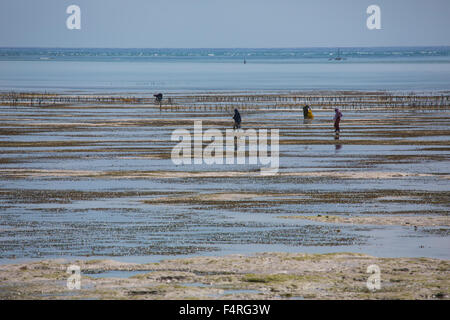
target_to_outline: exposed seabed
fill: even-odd
[[[258,292],[218,293],[214,290],[243,290],[240,285],[216,288],[210,293],[175,294],[173,288],[140,294],[118,293],[81,296],[99,298],[105,297],[172,298],[194,296],[212,298],[278,298],[280,294],[259,295],[264,287],[276,290],[283,286],[282,294],[298,297],[301,292],[285,289],[299,283],[306,273],[288,271],[286,279],[246,281],[265,270],[254,270],[244,262],[265,255],[281,264],[298,255],[349,252],[373,256],[361,258],[359,269],[341,271],[365,273],[365,263],[387,259],[389,265],[406,264],[403,276],[428,264],[437,267],[431,278],[437,280],[426,293],[406,285],[398,289],[398,295],[379,295],[380,298],[428,298],[448,296],[449,220],[449,97],[446,92],[434,95],[394,94],[383,92],[310,92],[261,94],[227,93],[182,94],[168,93],[160,106],[147,96],[5,93],[0,96],[0,209],[0,260],[4,263],[1,296],[8,298],[21,298],[13,293],[32,284],[24,270],[31,270],[44,259],[64,258],[66,262],[46,262],[60,271],[53,280],[60,281],[68,276],[61,269],[69,260],[88,265],[90,259],[113,259],[123,264],[134,262],[145,264],[180,257],[174,263],[211,259],[211,264],[224,272],[238,272],[224,264],[236,254],[243,255],[236,263],[244,267],[229,280],[261,284],[250,288]],[[280,166],[278,174],[261,177],[258,165],[173,165],[171,151],[176,142],[171,141],[171,133],[178,128],[193,130],[194,120],[202,120],[204,130],[214,128],[223,132],[232,127],[231,111],[238,107],[243,118],[242,129],[280,129]],[[344,114],[339,139],[335,139],[332,120],[334,107],[339,107]],[[306,298],[363,297],[372,293],[330,295],[311,292],[301,296]],[[301,108],[306,103],[312,107],[315,119],[303,121]],[[186,283],[215,281],[186,275]],[[340,263],[353,254],[325,256]],[[72,298],[78,295],[52,295],[51,289],[43,298]],[[9,278],[15,271],[20,285],[14,286]],[[391,284],[410,280],[391,277]],[[39,298],[34,291],[23,290],[33,298]],[[91,279],[93,286],[100,287],[99,279]],[[266,273],[275,274],[282,271],[266,269]],[[422,277],[431,277],[422,269]]]

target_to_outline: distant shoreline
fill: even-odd
[[[227,49],[243,49],[258,50],[271,49],[275,50],[284,49],[337,49],[372,48],[386,49],[401,48],[407,49],[414,48],[449,48],[450,50],[450,45],[420,45],[418,46],[314,46],[292,47],[69,47],[47,46],[0,46],[0,50],[3,49],[96,49],[100,50],[107,49],[130,50],[140,49],[151,50],[181,49],[182,50],[188,49],[189,50],[216,49],[218,50]]]

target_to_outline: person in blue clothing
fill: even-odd
[[[233,129],[239,129],[241,125],[241,117],[239,112],[238,109],[234,109],[234,116],[233,114],[234,124]]]

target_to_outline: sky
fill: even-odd
[[[130,48],[245,48],[308,47],[412,46],[450,45],[450,0],[220,0],[0,0],[0,47],[89,47]],[[73,3],[81,8],[81,30],[69,30],[66,26],[67,15],[66,8]],[[365,24],[369,16],[366,12],[367,6],[376,4],[381,9],[381,29],[369,30]]]

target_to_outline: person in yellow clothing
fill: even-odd
[[[310,106],[307,105],[303,107],[303,114],[305,119],[313,119],[314,117],[311,109]]]

